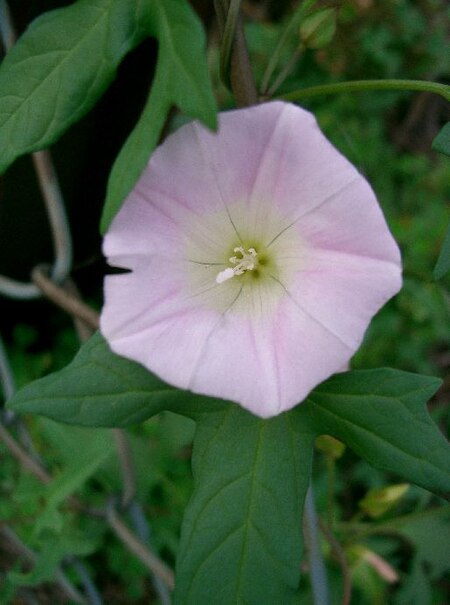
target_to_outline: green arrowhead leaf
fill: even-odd
[[[178,558],[175,603],[186,605],[219,605],[265,603],[282,603],[286,605],[298,602],[297,590],[300,577],[300,561],[302,550],[301,527],[303,503],[310,478],[314,432],[310,428],[307,415],[302,407],[291,412],[268,420],[262,420],[237,407],[229,405],[221,411],[201,416],[198,420],[193,455],[194,492],[184,517]]]
[[[0,68],[0,172],[4,171],[18,156],[49,146],[72,124],[81,118],[93,105],[115,76],[116,69],[125,54],[140,42],[146,33],[139,24],[143,21],[142,1],[120,0],[79,0],[73,5],[46,13],[34,21],[7,55]]]
[[[433,271],[433,275],[436,280],[440,279],[450,271],[450,227],[449,225],[437,263]],[[434,150],[444,154],[450,157],[450,122],[447,122],[437,135],[433,141],[432,146]]]
[[[432,148],[436,151],[446,155],[450,157],[450,122],[447,122],[434,139],[432,143]]]
[[[99,333],[84,345],[72,363],[62,371],[35,382],[18,392],[8,405],[16,410],[39,413],[61,421],[92,426],[120,426],[141,421],[166,408],[189,416],[197,422],[193,461],[195,488],[184,520],[178,563],[176,602],[189,605],[269,602],[298,603],[299,562],[302,548],[300,528],[303,503],[310,476],[313,438],[321,434],[330,434],[346,443],[376,467],[393,472],[439,494],[450,488],[448,446],[426,411],[425,403],[440,385],[437,379],[388,369],[351,372],[334,376],[315,390],[303,404],[290,412],[268,420],[261,420],[232,404],[194,395],[168,386],[137,364],[113,354]],[[63,481],[63,491],[74,486]]]
[[[446,233],[446,234],[438,260],[435,267],[433,271],[433,275],[436,280],[440,279],[450,271],[450,224]]]
[[[188,116],[199,119],[212,129],[216,128],[216,108],[208,73],[204,50],[205,44],[205,37],[201,24],[185,0],[160,0],[149,3],[149,33],[159,39],[159,48],[157,68],[149,97],[140,119],[122,149],[113,167],[109,180],[106,200],[101,221],[101,231],[104,233],[127,195],[139,177],[158,141],[170,107],[175,104]]]
[[[89,441],[85,440],[81,449],[79,446],[76,456],[72,457],[69,463],[46,487],[44,498],[45,500],[45,507],[36,522],[34,531],[39,532],[46,528],[47,524],[47,519],[51,519],[53,513],[57,511],[58,506],[63,503],[68,496],[79,490],[88,479],[97,472],[97,471],[115,451],[113,442],[111,432],[98,430],[96,431],[90,431],[90,437]]]
[[[388,369],[356,371],[335,375],[310,394],[306,402],[319,433],[328,433],[344,442],[375,467],[398,474],[404,478],[438,494],[450,491],[450,448],[427,412],[425,404],[441,385],[440,379]]]
[[[334,376],[314,390],[300,409],[308,410],[313,420],[316,434],[330,434],[347,444],[374,466],[397,473],[404,478],[439,494],[450,490],[448,445],[425,409],[425,403],[439,387],[439,379],[388,369],[347,372]],[[237,407],[231,403],[200,396],[173,388],[160,380],[138,364],[115,355],[99,333],[84,344],[70,365],[61,371],[34,382],[17,392],[7,405],[16,411],[40,414],[58,421],[85,426],[124,426],[142,421],[163,410],[169,410],[193,417],[199,422],[200,413],[206,417],[212,412],[218,412]]]
[[[445,505],[441,507],[432,509],[408,516],[400,517],[400,520],[397,519],[397,527],[402,534],[413,544],[416,550],[416,557],[426,565],[431,577],[436,578],[443,576],[448,572],[448,555],[450,540],[450,508]],[[434,536],[431,541],[430,536]]]
[[[85,556],[92,553],[98,545],[91,539],[84,535],[76,535],[74,531],[66,526],[65,531],[57,535],[50,531],[47,537],[40,540],[40,549],[33,567],[30,571],[25,573],[13,570],[8,573],[7,579],[13,584],[17,586],[35,586],[47,581],[48,582],[55,581],[55,576],[60,574],[59,565],[65,556],[72,555],[78,555]]]
[[[190,393],[180,391],[164,383],[137,363],[127,360],[112,353],[103,337],[98,332],[88,342],[84,344],[72,362],[62,370],[29,384],[14,395],[8,402],[8,406],[17,411],[36,413],[61,422],[94,427],[117,427],[141,422],[164,409],[186,408],[187,413],[198,397]],[[205,404],[205,411],[209,407]]]

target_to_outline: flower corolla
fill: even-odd
[[[131,270],[127,273],[105,277],[105,302],[101,316],[101,330],[115,353],[139,362],[169,384],[201,394],[234,401],[261,417],[275,416],[302,401],[315,386],[345,366],[359,346],[372,316],[401,288],[400,252],[390,233],[371,187],[359,172],[325,139],[311,113],[289,103],[273,102],[221,114],[219,132],[213,133],[194,121],[174,132],[153,154],[145,170],[112,223],[104,241],[104,251],[110,265]]]

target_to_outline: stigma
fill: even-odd
[[[245,272],[254,270],[258,264],[258,254],[254,248],[245,249],[243,246],[235,247],[233,251],[236,255],[229,258],[229,262],[234,266],[228,267],[224,270],[218,273],[216,277],[216,283],[220,284],[236,276],[244,274]]]

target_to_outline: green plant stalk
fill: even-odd
[[[335,459],[331,456],[327,456],[326,460],[327,480],[327,520],[328,526],[332,532],[333,531],[334,523],[334,500],[335,490],[336,464]]]
[[[277,77],[274,82],[267,91],[267,96],[272,97],[275,93],[292,71],[295,65],[300,58],[303,50],[303,46],[304,45],[300,44],[295,51],[288,62],[286,64]]]
[[[372,535],[388,533],[392,535],[397,535],[403,539],[406,537],[396,528],[409,522],[435,516],[439,514],[447,512],[448,507],[442,506],[437,509],[433,508],[429,510],[406,514],[391,520],[375,524],[349,522],[339,523],[339,530],[345,533],[349,533],[354,532],[354,536],[345,541],[345,545],[349,545]]]
[[[319,522],[315,506],[311,482],[306,494],[305,505],[305,514],[304,532],[306,549],[308,557],[310,569],[310,579],[314,605],[330,605],[330,601],[327,574],[320,543]]]
[[[450,86],[434,82],[419,80],[387,79],[385,80],[362,80],[342,82],[320,85],[297,90],[279,96],[278,98],[287,101],[298,101],[306,98],[323,95],[347,92],[357,92],[377,90],[403,91],[415,91],[428,92],[440,95],[448,101],[450,101]]]
[[[229,30],[228,37],[231,42],[229,63],[225,67],[227,49],[221,46],[221,77],[229,78],[229,83],[235,98],[236,104],[239,107],[249,106],[258,103],[258,95],[251,67],[239,9],[240,3],[238,0],[214,0],[214,4],[219,25],[221,32],[225,33],[225,29]]]
[[[231,52],[232,54],[233,43],[235,38],[236,28],[240,10],[241,0],[231,0],[230,3],[225,23],[221,46],[220,71],[222,80],[227,87],[231,90],[230,74]]]
[[[266,95],[269,87],[269,83],[281,57],[284,47],[290,36],[292,36],[306,12],[315,4],[316,0],[305,0],[298,11],[294,12],[289,22],[280,37],[277,45],[270,59],[262,78],[260,88],[261,95]]]

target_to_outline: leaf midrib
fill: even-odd
[[[187,79],[190,83],[191,81],[192,89],[200,91],[197,85],[197,82],[189,70],[186,70],[184,63],[181,56],[178,51],[172,35],[172,31],[169,24],[169,19],[164,5],[159,7],[160,22],[159,35],[158,39],[162,38],[161,34],[161,30],[164,30],[165,37],[164,41],[164,45],[171,57],[176,59],[175,65],[178,63],[178,67],[177,71],[181,71]],[[204,96],[202,92],[200,96]]]
[[[253,470],[249,492],[247,509],[245,518],[243,536],[241,550],[241,555],[239,559],[238,574],[236,583],[235,602],[238,603],[238,599],[241,594],[241,586],[246,572],[244,571],[245,565],[245,561],[248,557],[248,538],[251,524],[250,519],[250,513],[254,497],[255,486],[257,482],[256,479],[256,471],[260,454],[262,437],[267,425],[262,420],[258,427],[258,434],[253,463]]]
[[[405,451],[398,446],[378,435],[378,434],[363,426],[352,422],[346,418],[336,413],[331,411],[327,408],[321,407],[320,404],[316,403],[310,398],[309,400],[311,404],[320,410],[325,411],[331,416],[339,419],[342,424],[350,425],[355,431],[355,428],[370,435],[377,440],[384,444],[387,444],[397,451],[401,452],[404,456],[421,462],[426,467],[430,467],[435,470],[446,472],[446,468],[435,463],[431,463],[421,457]]]
[[[108,16],[108,8],[97,7],[101,12],[99,18],[95,21],[90,29],[81,37],[76,45],[67,50],[65,55],[62,60],[55,65],[46,75],[33,90],[32,94],[22,99],[21,103],[16,108],[13,112],[7,113],[8,117],[4,122],[0,124],[0,129],[4,128],[8,125],[9,121],[16,117],[17,115],[27,103],[30,103],[38,90],[60,69],[63,64],[77,52],[88,37],[93,34],[99,24],[104,18]],[[18,65],[22,63],[21,61]]]

